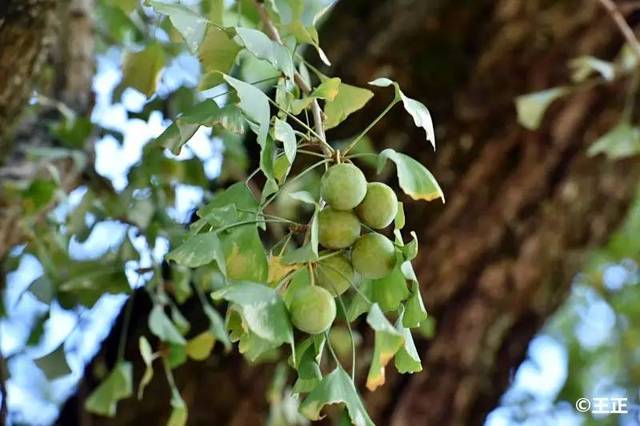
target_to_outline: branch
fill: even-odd
[[[631,47],[634,53],[640,62],[640,44],[633,30],[629,25],[616,4],[611,0],[598,0],[601,5],[605,8],[620,30],[624,37]]]
[[[333,149],[327,142],[323,124],[322,111],[318,102],[315,98],[311,105],[314,122],[315,131],[320,138],[320,146],[323,152],[327,157],[331,157]],[[260,15],[261,20],[265,28],[265,31],[270,38],[277,43],[282,44],[281,38],[277,29],[270,18],[264,6],[260,1],[256,1],[256,6]],[[297,70],[294,75],[294,83],[300,88],[304,94],[308,94],[311,92],[311,88],[305,81]]]

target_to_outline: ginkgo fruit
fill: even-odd
[[[395,266],[396,258],[394,245],[389,239],[380,234],[371,232],[362,236],[354,244],[351,255],[352,264],[355,270],[361,274],[364,278],[375,279],[381,278],[389,274]]]
[[[317,284],[328,290],[333,296],[339,296],[349,289],[354,278],[354,272],[351,264],[347,257],[341,254],[336,254],[320,261],[317,265]]]
[[[336,305],[333,297],[329,291],[324,288],[313,285],[308,285],[297,290],[291,303],[289,308],[292,322],[297,329],[309,334],[319,334],[329,329],[336,316]]]
[[[352,245],[358,237],[360,233],[360,223],[356,215],[350,211],[340,211],[329,208],[324,208],[318,215],[318,229],[319,243],[324,247],[330,249],[341,249],[346,248]]]
[[[367,183],[364,174],[355,166],[351,164],[341,163],[331,167],[326,171],[321,180],[321,195],[328,205],[337,210],[351,210],[361,203],[365,197],[367,189]]]
[[[355,211],[362,223],[372,228],[377,229],[385,228],[393,221],[397,213],[398,207],[398,203],[397,198],[394,192],[387,184],[377,182],[368,183],[366,195],[363,201],[356,207]]]

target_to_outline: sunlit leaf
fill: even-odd
[[[406,155],[389,148],[381,152],[378,157],[378,172],[381,172],[385,165],[387,158],[395,163],[400,187],[407,195],[416,200],[424,200],[431,201],[440,197],[444,203],[444,195],[434,176],[420,163],[414,159]]]
[[[186,351],[188,356],[193,359],[200,361],[204,360],[208,358],[214,346],[215,340],[215,336],[208,331],[206,331],[199,334],[188,341],[186,345]]]
[[[608,81],[614,80],[616,74],[615,65],[610,62],[602,60],[592,56],[582,56],[577,58],[572,59],[569,64],[573,71],[572,80],[577,83],[582,82],[595,73],[599,74],[603,78]]]
[[[361,109],[372,98],[373,93],[369,90],[350,85],[344,83],[340,83],[337,94],[334,99],[325,103],[324,113],[326,117],[325,124],[325,128],[328,129],[335,127],[347,118],[352,113]]]
[[[172,411],[167,423],[167,426],[184,426],[187,424],[188,414],[187,406],[175,388],[172,392],[172,396],[171,401]]]

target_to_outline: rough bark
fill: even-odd
[[[414,154],[436,174],[448,195],[447,205],[413,203],[407,207],[408,228],[419,230],[421,254],[416,263],[426,305],[437,321],[437,335],[429,342],[419,342],[425,371],[415,376],[398,376],[389,368],[386,387],[364,396],[378,425],[480,425],[508,384],[511,373],[524,357],[528,342],[565,297],[570,283],[590,248],[603,242],[624,216],[640,172],[636,160],[611,162],[603,158],[589,158],[584,153],[594,137],[617,121],[625,82],[579,94],[561,102],[548,113],[541,131],[529,132],[517,125],[512,101],[516,95],[567,82],[565,65],[570,58],[587,53],[609,58],[620,48],[621,38],[594,2],[532,0],[443,1],[414,0],[377,2],[352,0],[340,2],[325,27],[323,43],[336,68],[331,72],[349,83],[362,84],[383,74],[397,80],[408,94],[428,104],[438,126],[439,150],[432,154],[420,134],[400,110],[375,129],[372,136],[378,146],[390,146]],[[190,363],[176,372],[190,407],[192,424],[263,424],[267,414],[264,400],[271,370],[249,367],[236,357],[215,356],[205,363]],[[168,393],[161,379],[155,379],[142,402],[124,401],[117,421],[84,416],[87,424],[136,424],[144,421],[158,423],[168,415]],[[66,406],[60,421],[64,424],[77,424],[83,396],[94,383],[91,368],[78,396]],[[384,107],[383,101],[374,101],[365,112],[354,115],[351,132]],[[133,329],[129,354],[135,360],[135,337],[141,328]],[[136,309],[142,323],[146,308]]]
[[[0,260],[4,258],[10,248],[25,238],[24,228],[19,224],[24,214],[21,206],[7,194],[7,188],[18,187],[37,177],[50,178],[51,167],[56,168],[63,189],[68,192],[80,183],[83,170],[78,169],[71,158],[52,161],[34,161],[27,155],[30,149],[57,146],[57,142],[50,134],[49,123],[60,118],[60,109],[82,116],[90,112],[93,102],[91,86],[94,72],[93,0],[68,0],[57,2],[49,0],[8,0],[0,10],[0,83],[0,132]],[[38,108],[28,108],[28,100],[36,91],[40,99]],[[91,144],[87,143],[87,155],[91,157]],[[54,75],[53,81],[47,80],[46,75]]]

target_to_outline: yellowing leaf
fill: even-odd
[[[298,269],[299,265],[290,265],[283,263],[281,256],[277,256],[271,255],[268,260],[269,265],[269,269],[268,284],[276,284],[289,273]]]
[[[378,172],[382,171],[388,158],[395,163],[400,186],[405,193],[415,200],[422,200],[431,201],[440,197],[444,203],[444,195],[434,176],[420,163],[414,159],[404,154],[397,152],[392,149],[386,149],[378,155]]]
[[[372,391],[385,383],[385,367],[388,363],[398,351],[404,342],[403,336],[392,326],[382,312],[378,304],[374,303],[371,308],[367,317],[367,322],[375,332],[374,352],[366,383],[367,388]]]
[[[228,73],[232,66],[238,53],[242,49],[227,33],[215,27],[210,26],[199,48],[199,57],[203,70],[203,78],[200,84],[200,89],[207,89],[216,86],[224,81],[223,77],[221,73]]]
[[[209,331],[205,331],[196,336],[188,341],[186,347],[186,351],[188,356],[193,359],[200,361],[204,360],[208,358],[214,346],[215,342],[215,338]]]

